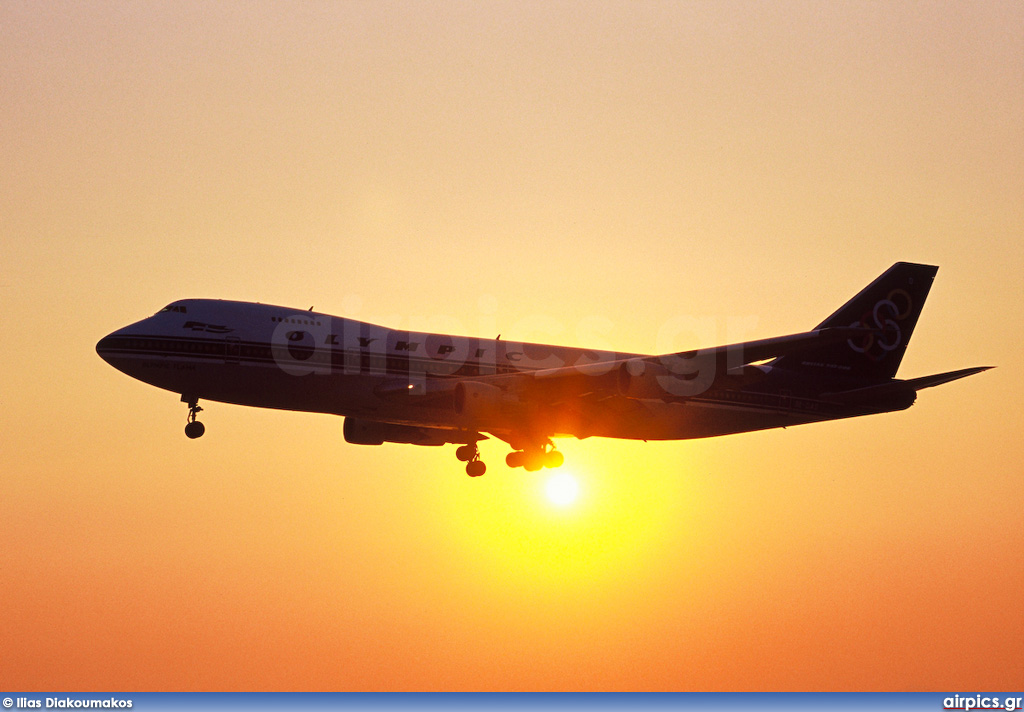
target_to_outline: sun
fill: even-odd
[[[579,486],[575,478],[570,474],[566,472],[562,472],[554,475],[546,482],[545,490],[548,498],[551,503],[557,506],[564,507],[571,505],[577,499],[579,492]]]

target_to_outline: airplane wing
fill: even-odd
[[[765,373],[760,368],[746,369],[751,364],[863,336],[867,330],[860,326],[825,328],[807,332],[683,352],[592,362],[510,374],[481,375],[448,381],[425,379],[414,384],[404,379],[382,383],[374,390],[378,396],[390,399],[414,398],[421,405],[433,408],[449,402],[454,394],[458,401],[460,384],[462,389],[478,387],[493,394],[513,395],[520,402],[526,401],[533,405],[552,405],[586,397],[595,398],[622,396],[629,398],[684,398],[698,395],[727,380],[734,386],[742,379],[758,378]]]
[[[486,375],[455,379],[426,379],[413,383],[403,380],[383,382],[374,390],[378,396],[389,399],[407,399],[426,408],[452,408],[465,419],[465,427],[492,433],[504,439],[527,430],[549,433],[560,432],[552,423],[573,415],[609,410],[619,414],[636,411],[636,417],[644,417],[644,401],[659,400],[680,402],[726,382],[736,385],[764,376],[766,371],[750,364],[862,336],[866,330],[860,326],[825,328],[797,334],[661,355],[641,356],[509,374]]]
[[[831,327],[797,334],[661,355],[636,357],[476,379],[501,387],[516,389],[536,399],[550,404],[589,395],[620,395],[633,398],[684,398],[699,395],[727,380],[747,379],[764,375],[761,369],[747,369],[743,367],[762,361],[863,336],[867,330],[861,327]]]
[[[643,420],[655,416],[651,409],[659,402],[682,402],[725,382],[735,386],[764,376],[766,371],[750,364],[864,335],[863,327],[834,327],[785,336],[655,356],[642,356],[510,374],[501,374],[459,379],[448,397],[457,414],[465,419],[467,425],[492,434],[521,449],[526,441],[542,442],[555,433],[572,433],[578,436],[591,430],[590,424],[607,418]],[[444,396],[436,392],[432,403],[439,404]]]

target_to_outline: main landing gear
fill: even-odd
[[[556,468],[561,466],[565,460],[561,452],[557,451],[551,441],[547,439],[545,443],[513,451],[506,456],[506,464],[512,468],[522,467],[529,472],[534,472],[544,468]],[[486,466],[480,459],[479,446],[475,443],[462,445],[456,449],[456,457],[461,461],[466,463],[466,473],[472,477],[478,477],[486,473]]]
[[[553,443],[549,441],[541,446],[513,451],[506,456],[506,463],[510,468],[523,467],[526,471],[534,472],[544,468],[558,468],[564,463],[564,456],[554,448]]]
[[[203,410],[198,404],[198,398],[187,399],[184,395],[181,400],[188,404],[189,410],[185,432],[186,436],[191,439],[195,439],[201,437],[205,431],[205,426],[196,419],[197,414]]]
[[[478,477],[482,475],[486,472],[486,464],[480,460],[479,448],[476,443],[459,446],[456,451],[456,456],[459,461],[466,462],[466,473],[471,477]]]

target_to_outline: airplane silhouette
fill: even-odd
[[[974,367],[905,380],[894,378],[936,274],[936,266],[897,262],[810,332],[663,355],[645,355],[397,330],[325,314],[256,303],[201,299],[177,300],[154,315],[109,334],[97,343],[97,353],[112,366],[141,381],[179,394],[188,407],[187,437],[199,438],[206,428],[196,419],[201,399],[251,406],[342,415],[344,438],[351,444],[380,445],[386,442],[431,446],[457,443],[456,455],[474,478],[486,472],[477,443],[493,435],[510,445],[506,465],[532,471],[563,464],[552,438],[568,436],[660,440],[701,438],[907,409],[916,401],[917,391],[974,374],[991,367]]]

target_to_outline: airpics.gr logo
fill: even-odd
[[[887,297],[876,302],[872,309],[864,313],[859,321],[853,322],[849,326],[872,329],[872,332],[857,340],[851,339],[847,342],[851,349],[866,356],[873,361],[880,361],[902,344],[902,333],[900,325],[912,312],[913,301],[909,293],[902,289],[894,289],[888,293]]]
[[[951,697],[946,697],[943,702],[942,710],[1021,710],[1022,699],[1019,695],[1015,697],[1009,696],[1005,697],[976,695],[970,696],[957,694]]]

